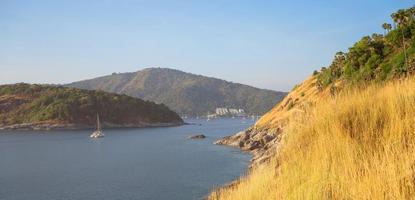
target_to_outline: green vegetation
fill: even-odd
[[[117,74],[73,83],[67,86],[78,88],[93,90],[97,89],[109,92],[124,94],[160,103],[164,103],[170,108],[178,113],[190,115],[204,115],[209,112],[213,112],[217,107],[240,108],[244,109],[248,114],[262,114],[270,109],[286,95],[286,93],[260,89],[240,84],[233,83],[222,80],[187,73],[172,69],[154,68],[149,68],[138,72]]]
[[[71,88],[48,86],[42,85],[17,84],[13,85],[4,85],[0,86],[0,124],[5,125],[25,123],[43,122],[66,123],[70,123],[91,125],[95,124],[96,115],[98,112],[104,123],[122,125],[137,125],[151,123],[178,123],[183,122],[179,116],[164,105],[160,105],[147,101],[130,97],[126,95],[120,95],[108,93],[100,91],[90,91]]]
[[[318,82],[321,87],[325,87],[339,80],[344,81],[349,84],[355,84],[361,82],[375,81],[379,82],[413,74],[415,70],[415,7],[407,9],[402,9],[391,15],[396,27],[397,28],[393,29],[391,24],[385,23],[381,26],[385,29],[385,34],[374,34],[371,36],[366,36],[352,46],[347,53],[340,52],[336,53],[334,60],[328,68],[322,68],[320,73],[312,73],[318,77]]]

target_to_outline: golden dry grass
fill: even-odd
[[[270,129],[275,128],[280,126],[284,126],[290,117],[298,108],[308,104],[317,102],[330,96],[329,87],[324,90],[320,91],[316,85],[317,83],[317,76],[311,76],[303,82],[297,86],[279,103],[271,110],[262,117],[255,125],[256,128],[263,129],[261,128]]]
[[[415,167],[415,79],[410,79],[383,85],[370,86],[365,89],[357,89],[345,91],[336,97],[321,101],[312,108],[290,120],[283,139],[283,147],[278,156],[268,164],[255,169],[247,177],[241,178],[236,186],[219,189],[211,193],[210,199],[237,200],[296,199],[415,199],[414,171]]]

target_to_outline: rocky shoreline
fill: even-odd
[[[328,88],[322,91],[317,87],[317,80],[315,76],[311,76],[293,90],[278,104],[270,111],[263,116],[255,125],[242,132],[220,139],[214,143],[220,145],[225,145],[240,148],[241,150],[250,152],[253,154],[252,165],[260,164],[267,161],[272,156],[278,154],[281,144],[282,137],[284,136],[283,130],[287,125],[290,119],[300,113],[302,113],[320,99],[330,97],[330,92]]]
[[[282,128],[272,129],[258,129],[254,127],[250,127],[249,129],[240,132],[234,135],[228,136],[221,139],[215,142],[214,144],[219,145],[224,145],[233,147],[238,148],[244,151],[252,153],[253,157],[251,161],[251,167],[265,162],[269,160],[278,150],[281,142],[282,132]]]
[[[74,130],[91,129],[95,128],[95,125],[76,124],[70,123],[21,123],[23,124],[4,125],[0,125],[0,131],[15,131],[39,131],[60,130]],[[104,123],[102,128],[134,128],[157,127],[165,127],[180,126],[186,124],[184,123],[151,123],[129,124],[116,124]]]

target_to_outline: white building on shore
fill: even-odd
[[[220,116],[227,115],[229,114],[229,110],[226,108],[216,108],[216,114]]]
[[[244,110],[243,109],[227,108],[217,108],[216,111],[216,115],[221,116],[229,116],[227,115],[236,116],[245,116],[246,114]]]

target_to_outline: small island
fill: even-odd
[[[124,95],[114,94],[101,91],[92,91],[56,86],[31,84],[19,83],[20,84],[4,85],[0,85],[0,130],[41,130],[64,129],[79,129],[94,128],[96,121],[96,114],[100,115],[103,128],[144,127],[167,126],[175,126],[184,124],[180,116],[164,105]]]

